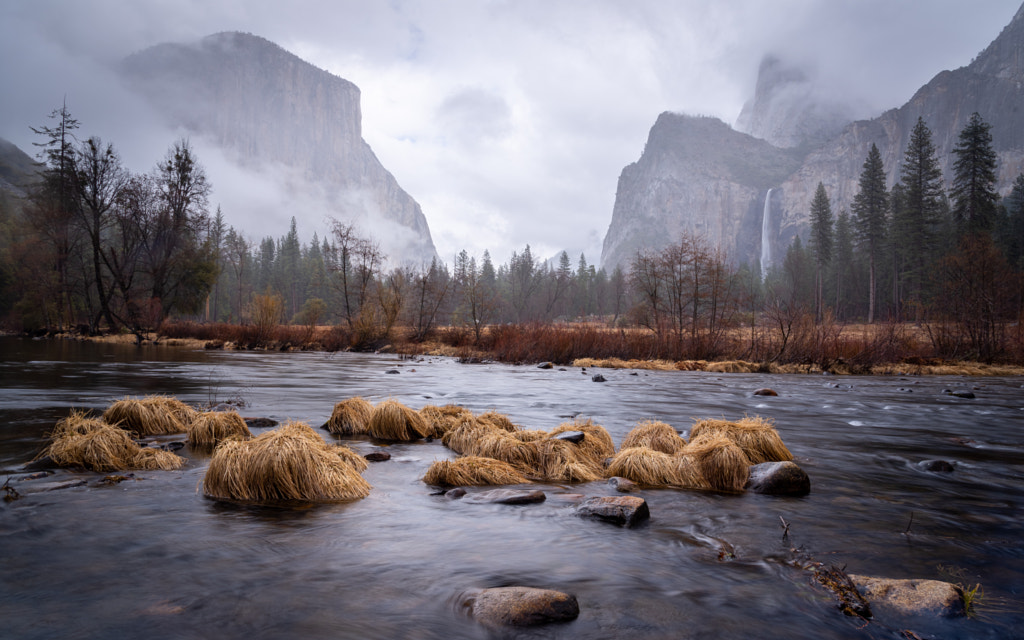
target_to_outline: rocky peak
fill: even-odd
[[[745,104],[736,122],[736,129],[784,148],[818,146],[841,131],[843,127],[854,118],[847,104],[821,96],[814,84],[803,69],[785,63],[774,55],[767,55],[761,62],[753,98]]]

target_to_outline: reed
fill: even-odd
[[[339,448],[327,444],[306,423],[288,421],[279,428],[245,441],[234,439],[225,440],[215,450],[202,483],[204,494],[211,498],[261,504],[298,501],[307,502],[337,502],[361,499],[369,495],[371,488],[345,454],[339,454]]]
[[[510,436],[523,442],[532,442],[545,439],[549,437],[548,432],[543,430],[533,430],[521,429],[514,432],[510,432]]]
[[[386,400],[375,407],[366,428],[366,433],[372,437],[382,440],[395,441],[411,441],[430,436],[433,430],[424,418],[416,411],[394,400]]]
[[[490,429],[485,431],[477,432],[479,436],[467,448],[465,453],[469,455],[492,458],[509,464],[519,470],[526,472],[535,468],[538,463],[538,454],[535,447],[514,437],[511,433],[497,429]]]
[[[569,483],[590,482],[602,477],[600,465],[579,453],[575,444],[565,440],[549,438],[528,443],[531,447],[535,448],[537,456],[537,463],[531,475],[543,481],[552,482],[565,482]]]
[[[445,446],[459,454],[468,454],[478,440],[482,438],[485,434],[501,430],[489,423],[481,422],[475,418],[462,418],[460,423],[445,434],[442,438],[442,442]]]
[[[128,432],[99,420],[88,418],[84,412],[73,411],[71,415],[58,422],[53,432],[51,442],[40,455],[50,457],[56,465],[64,467],[79,467],[98,472],[108,472],[132,469],[167,470],[180,468],[186,460],[172,453],[151,449],[144,449],[136,443]]]
[[[366,400],[360,397],[353,397],[335,404],[331,415],[324,427],[331,433],[346,436],[363,434],[367,432],[368,426],[373,413],[373,406]]]
[[[364,472],[368,468],[369,464],[365,457],[357,453],[348,447],[339,445],[333,447],[333,451],[344,461],[349,464],[360,473]]]
[[[129,468],[144,470],[175,470],[180,468],[185,464],[185,459],[171,452],[147,447],[148,448],[141,448],[133,458]]]
[[[468,410],[457,405],[448,404],[440,407],[432,405],[427,405],[420,409],[420,414],[432,428],[431,437],[440,438],[460,424],[464,420],[468,418],[472,418],[472,413]]]
[[[691,438],[690,443],[677,455],[690,457],[712,488],[717,490],[738,492],[742,491],[749,477],[750,461],[739,447],[722,433],[712,433],[696,438]]]
[[[626,478],[647,487],[663,488],[683,485],[678,470],[678,461],[669,454],[643,446],[633,447],[623,447],[612,459],[604,473],[609,477],[618,476]]]
[[[108,423],[132,431],[141,436],[150,435],[165,435],[185,432],[188,424],[198,415],[196,411],[179,400],[166,396],[149,396],[142,398],[127,397],[112,404],[103,414],[103,420]]]
[[[605,460],[615,454],[615,446],[609,433],[601,426],[596,424],[590,419],[577,419],[570,423],[563,423],[551,431],[549,435],[553,437],[561,433],[572,431],[581,431],[584,435],[583,441],[575,444],[577,453],[596,465],[601,466]]]
[[[479,415],[477,419],[480,423],[488,424],[504,431],[511,432],[517,431],[521,428],[516,425],[505,415],[492,410]]]
[[[509,464],[495,459],[475,456],[464,456],[453,460],[447,460],[435,461],[427,471],[423,478],[423,482],[430,485],[441,486],[475,486],[525,484],[530,481]]]
[[[667,454],[672,455],[680,451],[687,443],[670,424],[658,421],[641,421],[626,436],[621,444],[622,449],[637,447],[644,447]]]
[[[201,412],[187,427],[187,441],[190,446],[202,448],[211,448],[230,437],[238,437],[244,439],[252,438],[252,434],[248,428],[243,418],[235,411]]]
[[[691,430],[691,440],[699,439],[711,434],[722,434],[739,446],[752,464],[774,461],[791,461],[793,457],[770,420],[759,416],[753,416],[735,422],[711,419],[698,420]]]

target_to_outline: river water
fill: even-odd
[[[23,498],[0,505],[0,636],[7,638],[147,638],[899,638],[906,628],[923,638],[1024,638],[1024,393],[1021,378],[838,377],[601,370],[608,382],[596,383],[578,368],[541,370],[531,366],[463,365],[444,358],[401,360],[395,355],[221,352],[1,338],[0,343],[0,467]],[[390,445],[391,461],[372,464],[364,475],[374,490],[361,502],[296,509],[242,507],[214,502],[196,492],[209,458],[183,449],[190,462],[179,472],[136,472],[135,479],[111,486],[99,485],[102,474],[63,472],[44,480],[18,480],[18,469],[45,445],[47,431],[73,408],[101,410],[120,396],[169,393],[195,405],[234,398],[246,401],[243,415],[324,423],[336,401],[358,395],[377,402],[391,397],[414,408],[454,403],[476,412],[496,409],[526,428],[550,429],[578,414],[607,427],[617,445],[638,420],[658,418],[686,431],[697,417],[769,416],[813,484],[810,496],[795,498],[646,489],[652,519],[634,530],[575,517],[570,494],[613,495],[607,483],[544,486],[548,501],[528,506],[483,505],[447,500],[419,480],[433,460],[454,456],[439,441]],[[814,560],[870,576],[951,580],[984,588],[976,617],[951,619],[846,618],[799,564]],[[458,603],[475,589],[508,585],[550,588],[576,594],[582,611],[576,622],[502,633],[488,631],[468,617]],[[40,493],[32,487],[79,477],[84,486]],[[918,463],[938,458],[955,464],[953,473],[928,472]],[[358,439],[345,442],[363,454],[382,444]],[[976,399],[959,399],[943,391],[971,389]],[[779,397],[753,396],[754,389],[775,388]]]

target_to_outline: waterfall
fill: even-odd
[[[773,260],[769,236],[770,232],[771,197],[772,189],[769,189],[766,195],[763,210],[760,263],[762,278],[765,278]]]

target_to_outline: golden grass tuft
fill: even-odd
[[[504,431],[513,432],[521,429],[511,421],[506,415],[493,411],[488,411],[478,416],[477,420],[482,423],[489,424]]]
[[[474,447],[475,442],[481,438],[487,433],[498,431],[496,427],[489,423],[483,423],[474,418],[463,418],[460,423],[442,437],[442,443],[446,446],[457,453],[466,454]]]
[[[739,446],[722,433],[711,433],[692,439],[679,455],[692,458],[700,472],[712,488],[723,491],[742,491],[749,476],[750,461]]]
[[[140,447],[132,438],[130,434],[122,429],[98,420],[86,417],[86,413],[73,411],[71,415],[58,422],[54,430],[51,442],[40,455],[49,457],[59,466],[65,467],[69,466],[80,467],[99,472],[108,472],[132,469],[143,469],[152,470],[180,468],[184,463],[184,459],[172,453]]]
[[[306,423],[288,422],[275,430],[266,432],[250,440],[245,441],[234,439],[225,440],[215,450],[202,483],[204,495],[213,498],[263,504],[294,501],[313,502],[335,502],[361,499],[369,495],[371,487],[344,454],[339,454],[339,447],[326,444]]]
[[[251,438],[252,434],[248,428],[243,418],[236,411],[201,412],[187,427],[187,443],[194,447],[212,448],[229,437]]]
[[[175,398],[164,396],[148,396],[140,399],[128,397],[113,403],[103,414],[103,420],[110,424],[132,431],[139,435],[165,435],[185,432],[187,426],[197,414],[195,410]]]
[[[757,373],[760,369],[762,364],[744,361],[716,361],[707,363],[704,370],[708,372],[725,373]]]
[[[528,443],[537,451],[537,462],[532,475],[536,476],[539,480],[551,482],[567,482],[572,483],[593,481],[602,477],[600,465],[579,453],[577,445],[569,441],[549,438]]]
[[[531,430],[521,429],[514,432],[510,432],[510,436],[523,442],[532,442],[545,439],[549,437],[548,432],[543,430]]]
[[[712,419],[705,419],[697,421],[691,431],[691,441],[700,439],[711,434],[723,434],[741,448],[752,465],[772,461],[791,461],[793,457],[770,420],[759,416],[745,418],[737,422]]]
[[[678,461],[669,454],[643,446],[625,447],[616,454],[610,462],[604,474],[609,477],[618,476],[626,478],[644,486],[661,488],[678,486],[682,485],[678,471]]]
[[[625,360],[618,358],[607,358],[603,359],[589,358],[579,358],[574,360],[572,364],[574,367],[589,368],[637,369],[648,370],[675,370],[675,362],[664,360],[641,360],[635,359]]]
[[[366,400],[360,397],[353,397],[335,404],[330,418],[324,426],[330,433],[347,436],[352,435],[358,435],[366,433],[369,422],[373,413],[373,406]]]
[[[475,432],[480,436],[468,446],[464,454],[492,458],[509,464],[521,471],[527,471],[535,468],[538,463],[538,455],[535,447],[514,437],[512,433],[493,428],[483,431]]]
[[[670,424],[658,421],[641,421],[626,435],[620,448],[646,447],[667,454],[672,455],[680,451],[687,443]]]
[[[570,423],[563,423],[550,432],[550,436],[569,431],[579,431],[584,433],[584,439],[579,443],[575,443],[577,454],[600,467],[604,460],[615,454],[615,448],[612,438],[606,429],[589,419],[577,419]]]
[[[419,413],[394,400],[386,400],[375,407],[368,423],[366,433],[371,436],[380,440],[399,441],[411,441],[430,436],[433,429]]]
[[[528,479],[507,463],[494,459],[476,456],[466,456],[453,460],[447,460],[435,461],[427,471],[423,478],[424,483],[437,486],[476,486],[522,484],[529,483]]]
[[[432,437],[440,438],[460,424],[465,419],[472,418],[472,414],[469,410],[457,405],[448,404],[440,407],[432,405],[427,405],[420,409],[420,414],[432,428]]]
[[[368,468],[369,464],[365,457],[357,453],[348,447],[339,445],[332,449],[341,459],[349,464],[360,473],[364,472]]]

